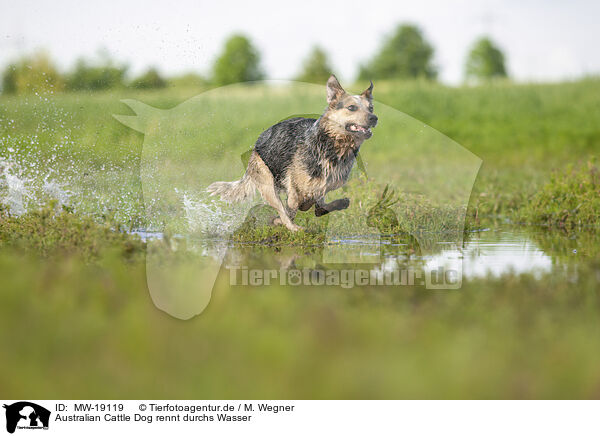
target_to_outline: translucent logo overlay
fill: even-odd
[[[311,254],[309,263],[300,261],[305,250],[288,246],[285,240],[260,239],[261,228],[270,224],[265,215],[276,215],[275,210],[266,206],[258,193],[252,199],[229,204],[209,195],[206,189],[212,182],[239,180],[243,175],[254,143],[262,131],[282,120],[295,116],[317,118],[327,107],[325,86],[288,81],[266,81],[249,84],[237,84],[207,91],[169,110],[158,109],[135,100],[123,100],[136,115],[113,115],[121,123],[144,134],[141,162],[141,183],[146,216],[152,231],[163,236],[148,240],[147,281],[151,297],[157,307],[177,318],[188,319],[201,313],[209,303],[219,273],[233,286],[384,286],[422,285],[427,289],[459,289],[462,282],[462,245],[466,210],[481,159],[441,133],[397,109],[377,102],[377,82],[374,88],[374,112],[379,120],[372,137],[363,143],[347,185],[327,194],[327,202],[344,197],[350,198],[350,207],[316,219],[313,210],[298,213],[297,222],[306,214],[309,223],[317,223],[321,227],[305,229]],[[256,247],[270,248],[266,251],[257,252]],[[296,239],[293,245],[303,244]]]

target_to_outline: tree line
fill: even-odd
[[[105,52],[100,54],[97,60],[78,59],[70,71],[60,72],[45,52],[39,52],[10,64],[3,70],[1,86],[3,94],[15,94],[40,91],[86,90],[91,91],[128,87],[138,89],[150,89],[163,88],[169,85],[192,86],[217,86],[264,79],[266,75],[261,65],[260,54],[247,36],[236,34],[228,38],[220,54],[214,63],[209,78],[193,73],[167,79],[155,68],[150,68],[139,76],[128,80],[128,66],[116,62]],[[360,65],[358,78],[362,80],[401,79],[414,79],[437,80],[438,69],[434,62],[434,49],[418,26],[410,24],[401,24],[384,41],[380,49],[373,58]],[[504,53],[489,37],[480,37],[471,47],[465,62],[465,79],[469,81],[485,81],[507,77]],[[323,84],[334,71],[327,54],[322,48],[315,46],[303,63],[295,80]]]

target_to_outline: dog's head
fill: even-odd
[[[350,95],[343,89],[335,76],[331,75],[327,83],[327,96],[328,108],[325,114],[328,123],[328,127],[341,135],[351,135],[356,136],[360,139],[368,139],[372,136],[371,128],[376,126],[378,118],[373,113],[372,93],[373,87],[373,82],[361,95]]]

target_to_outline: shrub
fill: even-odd
[[[241,82],[261,80],[265,77],[260,66],[260,57],[258,52],[247,37],[240,35],[234,35],[226,41],[223,53],[217,60],[214,66],[214,80],[217,85],[225,85]]]
[[[39,92],[52,92],[61,90],[64,84],[61,76],[48,55],[44,52],[38,52],[29,57],[24,57],[15,63],[8,66],[4,71],[2,78],[2,92],[6,94],[17,94]]]
[[[149,70],[131,82],[131,87],[139,89],[151,89],[162,88],[166,87],[167,83],[166,81],[159,73],[156,68],[150,68]]]
[[[507,77],[504,53],[488,37],[483,37],[476,41],[471,50],[467,59],[466,66],[466,75],[467,79],[473,79],[481,81],[499,78]]]
[[[86,90],[91,91],[109,89],[123,86],[125,77],[127,70],[127,66],[115,64],[106,54],[95,64],[91,64],[82,58],[77,61],[72,72],[68,74],[66,82],[66,88],[70,90]]]
[[[329,62],[326,52],[319,47],[314,47],[313,49],[303,64],[303,67],[301,72],[297,78],[297,80],[305,82],[321,84],[325,84],[332,73],[332,69]]]
[[[424,37],[422,32],[416,25],[404,24],[397,27],[395,32],[384,44],[378,55],[367,65],[361,67],[359,78],[363,80],[373,79],[408,78],[421,78],[434,79],[438,73],[432,63],[434,49]]]

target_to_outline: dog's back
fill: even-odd
[[[263,132],[256,141],[254,149],[272,173],[278,188],[283,188],[282,183],[289,167],[293,160],[293,156],[298,152],[298,147],[306,143],[309,134],[311,129],[316,123],[316,119],[296,117],[286,120],[272,126]]]

